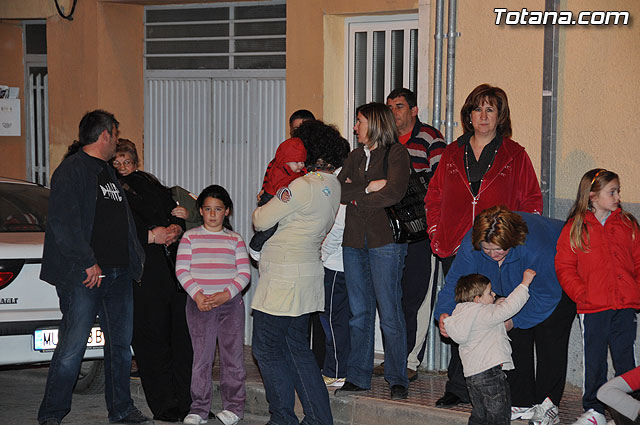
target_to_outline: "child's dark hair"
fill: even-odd
[[[470,274],[459,278],[454,291],[455,297],[455,301],[459,303],[464,302],[473,302],[475,297],[477,296],[481,297],[489,284],[490,284],[490,280],[486,276],[479,274]]]
[[[230,230],[233,230],[228,217],[232,214],[233,210],[233,203],[229,194],[222,186],[216,185],[211,185],[202,190],[196,201],[198,209],[202,208],[207,197],[221,200],[225,207],[229,209],[229,215],[225,216],[222,226]]]
[[[289,125],[293,124],[293,122],[297,119],[301,119],[304,121],[311,120],[315,120],[315,116],[314,115],[311,111],[305,109],[301,109],[296,111],[290,116],[289,121]]]

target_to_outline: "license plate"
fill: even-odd
[[[58,341],[58,329],[39,329],[34,332],[34,349],[40,351],[49,351],[55,349]],[[91,328],[91,333],[88,338],[87,345],[88,348],[99,348],[104,346],[105,340],[104,334],[98,326]]]

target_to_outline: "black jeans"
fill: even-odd
[[[426,346],[426,338],[435,300],[435,290],[429,288],[436,283],[438,266],[434,266],[432,271],[432,260],[434,256],[431,251],[429,239],[409,243],[405,263],[402,280],[402,308],[404,316],[407,335],[407,367],[415,371],[423,360]]]
[[[566,380],[568,347],[572,323],[576,316],[576,304],[563,292],[562,297],[552,314],[542,322],[529,329],[519,329],[515,328],[508,332],[512,349],[512,357],[515,369],[507,372],[509,383],[513,390],[511,395],[514,406],[529,407],[543,402],[546,397],[550,398],[557,407],[562,397]]]
[[[511,405],[510,390],[506,375],[499,365],[483,372],[467,377],[466,381],[471,401],[473,406],[468,425],[509,425],[511,416]]]
[[[464,403],[468,403],[470,400],[463,372],[463,368],[458,349],[458,345],[449,338],[442,338],[443,342],[451,345],[451,355],[447,370],[447,375],[448,379],[445,386],[445,392],[449,392],[454,394],[460,398]],[[440,259],[444,276],[446,276],[455,258],[456,255]]]

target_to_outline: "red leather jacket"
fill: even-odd
[[[444,152],[434,175],[430,182],[425,201],[428,229],[433,253],[443,258],[455,255],[465,233],[472,227],[475,218],[482,210],[498,205],[504,205],[513,210],[541,214],[543,205],[542,196],[537,178],[530,159],[522,146],[507,137],[503,137],[502,143],[498,150],[493,164],[484,177],[477,196],[473,196],[466,174],[464,163],[464,143],[459,139],[448,146]]]
[[[589,249],[587,253],[578,249],[574,252],[571,248],[569,234],[573,219],[566,223],[557,242],[557,253],[555,259],[556,274],[561,285],[569,297],[576,302],[578,313],[594,313],[602,311],[630,308],[640,309],[640,229],[636,229],[635,240],[632,236],[632,229],[617,208],[608,218],[603,227],[591,211],[584,217],[589,235]]]

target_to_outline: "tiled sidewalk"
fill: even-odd
[[[393,401],[393,403],[399,403],[416,406],[424,406],[433,407],[437,399],[443,394],[446,380],[446,374],[420,372],[418,379],[410,384],[408,399],[403,401]],[[582,413],[580,389],[567,386],[559,409],[561,424],[572,424],[578,416]],[[383,377],[372,377],[372,390],[358,394],[361,397],[391,402],[389,388]],[[251,354],[251,347],[245,347],[245,363],[247,371],[247,383],[263,383],[257,366]],[[463,404],[448,410],[469,414],[471,410],[471,405]],[[213,373],[214,382],[219,380],[219,370],[217,360]],[[526,422],[513,422],[517,424]]]

